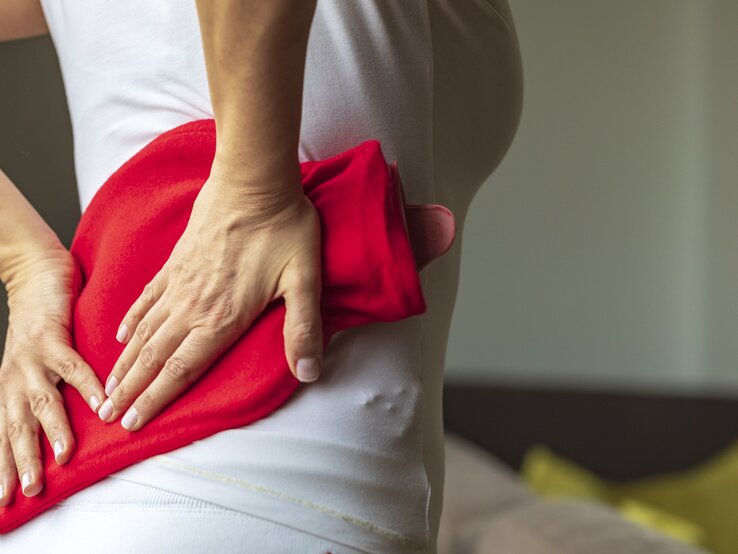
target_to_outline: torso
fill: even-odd
[[[464,221],[471,199],[506,153],[517,129],[522,103],[522,65],[508,0],[319,0],[313,22],[306,59],[299,161],[325,159],[370,138],[379,139],[387,161],[397,160],[409,204],[437,202],[448,206],[456,215],[457,231],[454,247],[419,273],[427,305],[426,314],[391,323],[366,325],[335,334],[327,349],[323,374],[268,417],[242,428],[230,429],[171,452],[142,461],[110,476],[164,489],[242,511],[377,553],[434,552],[443,494],[443,446],[442,397],[445,355],[458,284]],[[129,0],[41,0],[61,64],[73,128],[76,171],[82,210],[112,171],[163,131],[191,120],[213,117],[194,2]]]
[[[305,388],[272,415],[246,427],[229,430],[135,465],[111,476],[167,488],[289,524],[342,536],[348,529],[362,535],[361,544],[376,544],[380,552],[395,544],[403,552],[420,549],[430,538],[428,515],[432,486],[440,491],[443,485],[437,470],[430,478],[425,468],[428,458],[442,458],[439,402],[424,408],[423,374],[441,375],[443,360],[421,359],[431,346],[422,346],[423,316],[391,324],[370,325],[336,334],[327,351],[325,369],[319,381]],[[46,0],[42,2],[61,64],[73,127],[76,170],[81,205],[83,211],[98,188],[117,167],[157,135],[188,120],[213,117],[194,2],[173,0],[110,2]],[[383,126],[383,118],[393,121],[390,93],[410,113],[402,95],[417,103],[416,112],[405,115],[415,121],[426,119],[424,98],[414,93],[424,85],[427,41],[421,40],[402,57],[390,62],[395,70],[372,75],[372,50],[350,49],[344,38],[349,11],[337,0],[319,2],[307,69],[299,161],[327,157],[369,138],[382,139],[388,160],[398,159],[410,202],[430,201],[431,190],[422,150],[404,156],[402,144],[405,137]],[[357,3],[353,13],[368,25],[363,32],[378,44],[391,42],[372,18],[382,15],[373,2]],[[413,2],[418,30],[401,32],[428,38],[421,2]],[[435,438],[423,447],[424,432],[431,432]],[[356,102],[364,102],[365,112],[355,112]],[[333,72],[339,72],[340,79],[327,78]]]

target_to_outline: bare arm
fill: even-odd
[[[76,388],[95,411],[104,395],[103,387],[90,367],[71,346],[72,284],[75,261],[51,229],[4,173],[0,170],[0,279],[6,286],[9,315],[5,346],[0,363],[0,506],[7,506],[12,500],[14,490],[19,477],[26,497],[37,494],[43,486],[43,470],[38,432],[43,429],[45,437],[54,448],[57,464],[67,463],[77,447],[57,385],[62,378]]]
[[[305,383],[317,380],[322,366],[323,348],[320,297],[321,293],[320,220],[313,204],[303,192],[298,154],[305,61],[309,33],[317,0],[196,0],[210,91],[216,124],[216,151],[209,176],[197,195],[188,224],[168,260],[122,319],[118,337],[126,346],[113,368],[106,389],[109,396],[97,414],[110,423],[122,415],[121,426],[136,432],[203,373],[217,357],[245,331],[272,300],[283,298],[286,310],[283,330],[286,359],[294,376]]]
[[[24,263],[33,258],[41,255],[50,247],[62,246],[54,233],[0,168],[0,281],[7,285],[11,276]],[[48,29],[39,0],[1,0],[0,5],[0,42],[31,37],[47,33]]]
[[[293,192],[292,187],[299,182],[298,145],[302,103],[303,77],[308,36],[317,0],[197,0],[208,77],[217,130],[217,148],[215,168],[242,180],[244,194],[275,198]]]
[[[7,506],[13,499],[13,493],[20,478],[24,496],[36,495],[43,486],[40,440],[47,440],[52,445],[57,463],[64,464],[72,457],[76,444],[57,385],[63,379],[76,388],[95,412],[104,396],[104,389],[93,371],[71,346],[72,282],[75,262],[57,236],[6,175],[0,169],[0,281],[6,286],[9,315],[5,346],[0,363],[0,506]],[[0,41],[31,37],[48,32],[39,0],[0,0]]]
[[[57,236],[10,180],[4,172],[0,169],[0,279],[9,289],[13,282],[13,277],[18,274],[35,260],[44,257],[51,250],[64,248]]]
[[[4,172],[0,171],[0,281],[7,284],[11,274],[28,258],[39,254],[52,243],[58,242],[58,238],[13,184]],[[49,32],[39,0],[1,0],[0,5],[0,42],[40,35]]]
[[[48,33],[48,30],[45,19],[39,0],[2,0],[0,3],[0,41],[6,41],[36,36]]]

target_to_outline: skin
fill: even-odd
[[[297,155],[307,40],[317,0],[198,0],[197,6],[216,128],[216,152],[211,171],[196,200],[187,226],[164,266],[146,286],[120,323],[119,340],[126,345],[111,371],[106,392],[92,370],[70,346],[70,285],[73,260],[58,238],[5,175],[0,173],[0,278],[8,290],[10,313],[8,335],[0,371],[0,484],[4,485],[0,506],[9,504],[19,476],[29,471],[32,479],[22,492],[31,497],[44,487],[38,435],[41,427],[52,445],[58,437],[64,444],[57,463],[64,464],[72,457],[75,443],[56,384],[63,379],[80,392],[89,404],[93,394],[104,403],[95,410],[103,421],[114,423],[128,411],[137,415],[126,428],[135,433],[207,371],[211,363],[245,332],[270,301],[284,297],[286,312],[284,330],[285,352],[292,373],[308,382],[317,379],[323,359],[320,308],[320,222],[314,206],[303,194]],[[47,33],[37,0],[14,0],[0,4],[0,41]],[[297,360],[314,360],[312,376],[300,371],[309,365]]]

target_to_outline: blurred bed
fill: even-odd
[[[628,480],[689,468],[719,451],[738,437],[738,400],[712,395],[661,395],[494,385],[447,384],[444,393],[444,415],[446,423],[446,476],[443,513],[439,537],[439,554],[646,554],[695,554],[702,551],[625,520],[615,509],[594,502],[567,499],[541,500],[523,483],[516,472],[529,446],[543,443],[608,479]]]

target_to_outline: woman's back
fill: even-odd
[[[275,413],[246,427],[228,430],[124,469],[109,478],[145,484],[194,497],[326,537],[343,538],[344,543],[372,552],[433,552],[443,486],[443,438],[441,394],[446,343],[457,287],[463,219],[474,193],[503,156],[515,132],[520,112],[520,65],[516,38],[506,1],[471,0],[463,2],[414,0],[319,0],[314,18],[307,52],[299,160],[324,159],[372,137],[380,140],[387,161],[397,160],[409,203],[440,202],[455,211],[460,233],[452,250],[420,273],[429,311],[420,316],[388,324],[374,324],[337,333],[328,347],[320,380],[302,388]],[[155,136],[188,120],[213,117],[195,5],[174,0],[112,2],[41,0],[60,61],[74,130],[74,151],[80,198],[83,210],[110,173]],[[95,484],[58,505],[71,506],[95,495]]]

